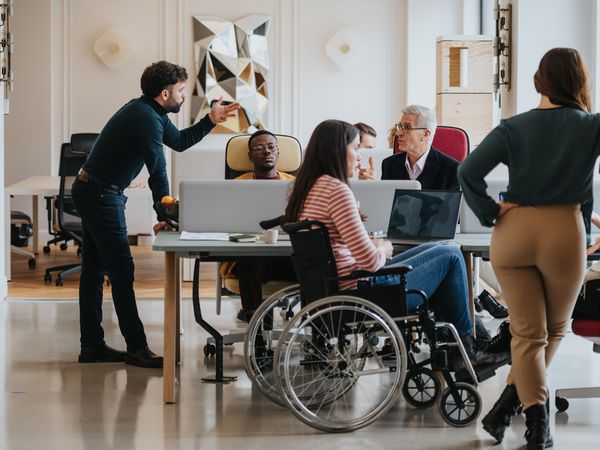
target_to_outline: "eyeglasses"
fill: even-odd
[[[278,147],[276,144],[268,144],[267,146],[261,145],[252,146],[251,151],[256,152],[263,152],[267,149],[271,152],[277,151]]]
[[[414,127],[414,128],[409,125],[402,123],[397,123],[395,126],[396,133],[402,132],[403,133],[407,133],[411,131],[418,130],[425,130],[428,128],[424,127]]]

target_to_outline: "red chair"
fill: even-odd
[[[449,126],[437,126],[432,145],[433,147],[453,158],[460,162],[464,160],[469,153],[470,149],[469,139],[467,133],[461,128]],[[396,137],[394,137],[394,154],[402,151],[398,147],[398,146]]]
[[[600,387],[581,387],[583,388],[557,389],[555,395],[555,404],[557,409],[562,412],[568,409],[569,405],[567,398],[600,398]],[[593,342],[593,351],[600,354],[600,320],[574,319],[572,323],[572,329],[575,334]]]

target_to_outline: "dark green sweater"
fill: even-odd
[[[507,165],[509,172],[509,184],[503,196],[505,200],[525,206],[531,205],[579,204],[588,205],[584,214],[589,221],[593,199],[593,175],[594,163],[600,152],[600,114],[590,114],[567,106],[553,109],[535,109],[502,121],[465,160],[459,167],[458,176],[466,201],[484,226],[493,226],[499,209],[498,199],[491,198],[486,192],[487,185],[483,178],[500,163]]]
[[[176,151],[183,151],[199,141],[213,129],[214,125],[207,115],[192,127],[179,131],[167,117],[168,112],[151,98],[144,96],[130,101],[112,116],[101,132],[83,168],[88,172],[106,182],[124,188],[130,185],[131,181],[138,175],[145,164],[149,173],[149,183],[155,203],[160,201],[162,197],[169,194],[169,187],[163,148],[164,144]]]

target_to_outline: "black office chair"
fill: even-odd
[[[98,136],[96,133],[77,133],[72,135],[70,143],[63,143],[61,147],[61,154],[59,170],[60,181],[58,197],[55,202],[55,209],[58,227],[61,233],[68,240],[73,240],[78,247],[77,254],[81,256],[82,231],[81,218],[75,207],[71,195],[71,186],[79,171],[86,160]],[[52,272],[58,272],[55,282],[56,286],[63,286],[63,276],[81,271],[81,263],[73,263],[45,269],[44,282],[52,282]]]

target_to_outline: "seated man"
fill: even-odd
[[[400,121],[396,126],[395,135],[401,152],[388,157],[382,161],[382,180],[390,179],[399,180],[416,180],[420,182],[422,189],[443,190],[460,190],[457,178],[457,170],[459,162],[431,146],[437,125],[434,112],[424,106],[412,105],[403,109]]]
[[[255,311],[262,302],[262,284],[272,280],[291,281],[296,282],[295,273],[291,262],[287,263],[251,262],[238,261],[234,263],[224,263],[221,267],[221,277],[226,278],[238,278],[242,308],[237,315],[237,319],[243,322],[248,322]],[[293,180],[294,176],[277,170],[277,163],[279,155],[279,150],[276,136],[271,132],[264,130],[260,130],[251,135],[248,141],[248,156],[254,167],[253,172],[248,172],[236,178],[237,179]]]
[[[359,149],[375,149],[377,133],[374,128],[362,122],[359,122],[353,125],[359,131]],[[359,165],[358,174],[358,179],[375,180],[375,170],[373,157],[369,156],[368,160],[369,168]]]

